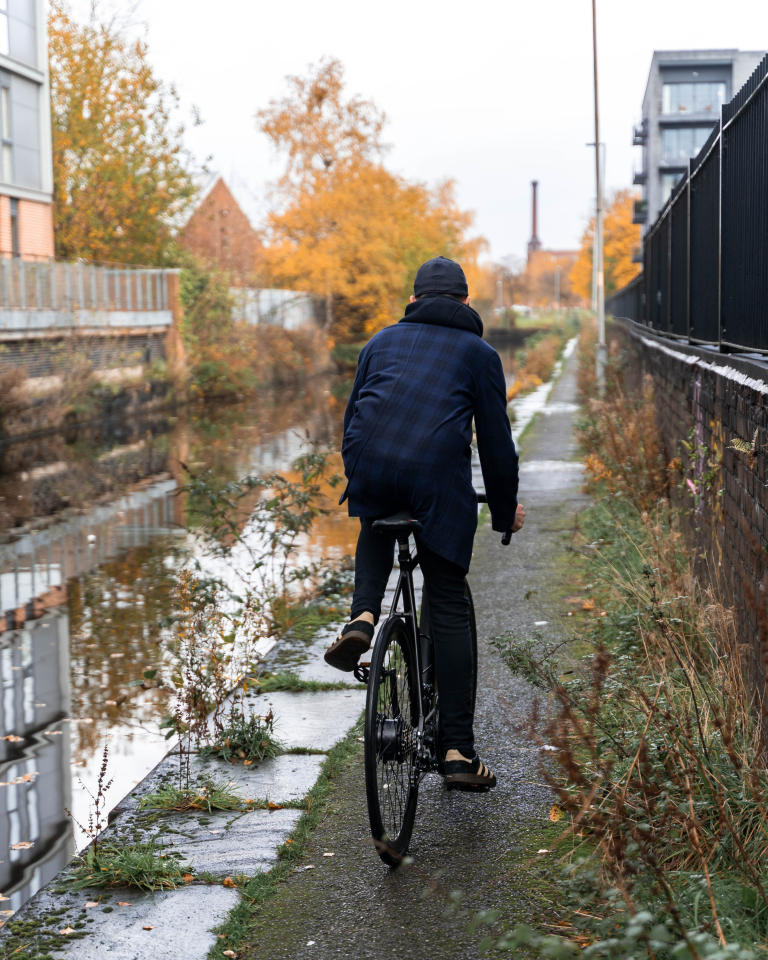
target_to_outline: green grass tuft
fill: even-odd
[[[178,787],[169,783],[142,798],[139,804],[139,808],[150,808],[162,811],[173,812],[205,811],[210,812],[217,810],[230,811],[243,810],[244,801],[237,790],[232,789],[233,781],[215,783],[211,778],[207,778],[201,786]]]
[[[96,847],[92,846],[76,861],[79,865],[75,868],[71,890],[79,890],[91,887],[130,887],[151,891],[174,888],[185,885],[184,874],[190,875],[192,868],[180,868],[175,854],[163,854],[153,841],[146,843],[137,843],[123,848],[111,843],[100,844]]]
[[[282,671],[274,674],[258,678],[258,693],[287,692],[302,692],[306,691],[315,692],[354,689],[365,689],[364,684],[351,684],[344,681],[325,681],[305,680],[293,673],[286,671]]]
[[[283,751],[281,742],[274,737],[272,716],[265,718],[253,715],[246,719],[242,714],[233,713],[230,717],[228,726],[223,729],[212,745],[205,745],[198,751],[201,760],[217,759],[229,762],[259,762],[276,757]]]

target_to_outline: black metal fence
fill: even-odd
[[[661,334],[697,343],[717,345],[723,351],[768,352],[768,55],[744,86],[722,110],[720,120],[643,240],[643,273],[606,300],[606,313],[639,321]]]

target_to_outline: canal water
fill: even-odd
[[[0,493],[8,517],[27,499],[57,497],[71,505],[50,524],[32,531],[19,528],[0,550],[0,648],[0,890],[7,917],[66,865],[76,848],[88,841],[75,823],[87,825],[105,744],[109,750],[107,807],[112,808],[157,764],[169,747],[158,724],[168,710],[170,691],[128,686],[145,672],[167,665],[174,586],[179,571],[201,555],[194,506],[182,488],[191,472],[210,470],[219,481],[236,480],[245,475],[288,471],[308,438],[338,444],[350,381],[317,379],[297,392],[273,390],[254,402],[211,404],[172,416],[161,413],[135,424],[101,427],[51,439],[15,444],[6,453]],[[354,552],[358,523],[328,497],[328,514],[317,518],[310,536],[302,544],[302,560],[337,559]],[[135,462],[154,465],[155,471],[120,495],[86,499],[88,476],[101,476],[112,463]],[[511,368],[510,351],[504,351],[505,368]],[[333,467],[341,469],[340,456],[334,455]]]

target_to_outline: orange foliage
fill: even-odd
[[[52,0],[49,18],[49,43],[53,152],[55,237],[57,256],[161,265],[170,240],[172,223],[192,200],[195,188],[186,168],[189,159],[181,141],[183,129],[172,125],[170,116],[177,96],[154,77],[147,60],[147,47],[142,41],[128,42],[111,23],[98,23],[94,11],[86,24],[74,22],[64,0]]]
[[[290,94],[258,113],[260,127],[287,158],[286,170],[276,187],[279,208],[268,219],[270,245],[266,253],[266,267],[273,284],[312,291],[326,299],[326,329],[338,341],[371,334],[401,317],[418,265],[433,256],[445,255],[462,262],[471,274],[485,241],[465,237],[473,218],[458,208],[450,180],[432,190],[422,183],[411,183],[385,169],[380,158],[383,151],[380,135],[385,118],[371,102],[355,97],[344,100],[343,68],[337,60],[324,60],[304,78],[289,76]]]
[[[632,223],[633,211],[633,192],[625,188],[616,192],[606,209],[604,219],[604,257],[605,291],[606,297],[629,283],[640,272],[640,265],[632,262],[633,248],[640,244],[640,226]],[[582,235],[579,257],[571,272],[571,282],[576,292],[587,300],[592,298],[592,252],[594,232],[594,217]]]

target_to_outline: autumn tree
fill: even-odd
[[[633,194],[630,189],[616,191],[604,213],[604,280],[606,297],[631,281],[640,272],[640,265],[632,262],[633,249],[640,244],[640,226],[633,224]],[[593,249],[595,222],[593,217],[583,234],[578,258],[572,269],[570,279],[574,292],[591,301],[592,293]]]
[[[190,159],[182,143],[183,128],[173,123],[172,114],[177,104],[177,95],[154,76],[143,40],[129,40],[115,21],[99,22],[95,5],[87,22],[77,23],[64,0],[52,0],[49,17],[49,48],[52,118],[55,235],[56,253],[62,257],[163,265],[175,223],[194,197],[195,186],[188,170]]]
[[[386,148],[381,139],[385,118],[372,101],[345,96],[342,64],[328,58],[309,70],[307,77],[288,77],[289,93],[257,114],[260,129],[271,139],[277,151],[286,157],[286,170],[274,188],[275,209],[268,219],[267,269],[274,283],[313,292],[324,298],[326,305],[326,328],[337,339],[350,339],[375,332],[401,316],[417,267],[432,256],[445,255],[462,261],[470,273],[485,241],[467,238],[473,216],[459,209],[450,180],[433,190],[389,172],[381,161]]]

